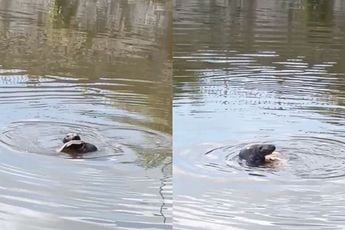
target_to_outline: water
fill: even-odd
[[[343,187],[345,182],[344,171],[345,160],[344,121],[345,109],[344,105],[345,49],[344,16],[345,6],[343,1],[294,1],[290,0],[230,1],[176,1],[174,7],[174,66],[174,128],[174,229],[342,229],[345,224]],[[255,168],[241,164],[237,155],[240,149],[250,143],[274,143],[287,164]]]
[[[124,0],[108,1],[57,1],[2,0],[0,4],[0,192],[0,222],[4,229],[147,229],[171,229],[172,215],[171,129],[171,47],[169,42],[171,5],[168,1],[128,1]],[[56,151],[62,144],[62,139],[67,132],[78,132],[83,139],[96,145],[99,150],[76,159]]]

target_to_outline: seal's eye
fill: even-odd
[[[261,146],[260,145],[259,150],[262,151],[263,147]]]

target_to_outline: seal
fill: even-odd
[[[265,165],[265,164],[276,160],[277,158],[271,156],[271,154],[275,151],[276,147],[274,145],[268,144],[255,144],[246,147],[240,151],[239,156],[240,159],[246,161],[247,165],[256,167],[259,166]]]
[[[63,143],[66,143],[72,140],[81,140],[80,136],[76,133],[68,133],[63,139]]]
[[[56,151],[58,152],[62,152],[67,153],[72,155],[85,154],[83,153],[93,152],[98,150],[96,146],[90,143],[89,143],[82,141],[79,135],[75,133],[69,133],[63,138],[63,142],[64,144]]]

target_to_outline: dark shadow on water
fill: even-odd
[[[57,28],[67,28],[70,26],[72,18],[76,16],[77,10],[77,8],[79,4],[79,0],[70,0],[72,1],[64,0],[55,0],[54,9],[51,11],[55,13],[54,14],[53,19],[54,17],[54,27]]]

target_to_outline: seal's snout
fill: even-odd
[[[271,154],[271,153],[275,151],[276,147],[274,145],[268,144],[264,144],[266,145],[261,145],[259,148],[260,152],[264,154],[265,155]]]
[[[68,133],[63,139],[63,143],[66,143],[72,140],[81,140],[80,136],[76,133]]]

